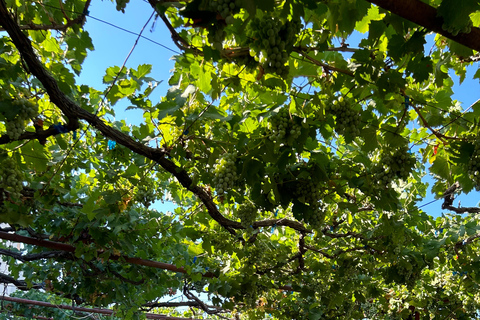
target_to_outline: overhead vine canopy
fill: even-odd
[[[85,58],[94,47],[85,26],[91,0],[51,0],[25,1],[0,0],[0,215],[2,239],[24,243],[20,250],[3,243],[0,253],[8,266],[8,274],[0,273],[0,281],[26,292],[18,296],[92,307],[112,307],[119,318],[143,318],[155,313],[212,318],[263,319],[472,319],[480,308],[479,207],[454,206],[455,196],[480,190],[480,139],[478,135],[479,102],[469,105],[453,99],[453,75],[462,82],[468,77],[480,78],[480,72],[467,74],[467,67],[478,67],[480,43],[480,5],[479,1],[361,0],[235,0],[148,0],[154,15],[167,26],[178,49],[166,96],[159,100],[150,95],[159,82],[149,76],[153,66],[144,64],[134,68],[113,65],[105,71],[106,90],[75,84]],[[144,113],[141,125],[109,120],[115,114],[112,106],[122,100]],[[0,315],[30,316],[29,306],[12,302],[2,308]],[[440,201],[420,208],[429,191]],[[161,201],[174,202],[175,212],[162,212]],[[116,10],[130,10],[126,0],[117,0]],[[175,294],[182,294],[183,302],[169,301]],[[37,316],[50,316],[41,309]],[[434,218],[443,208],[446,213]]]

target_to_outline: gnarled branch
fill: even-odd
[[[45,259],[64,257],[67,257],[69,254],[65,252],[61,251],[49,251],[40,253],[23,255],[20,253],[5,249],[0,249],[0,255],[8,256],[23,262],[40,260]]]

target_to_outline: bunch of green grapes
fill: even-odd
[[[359,127],[358,129],[361,120],[359,112],[353,109],[351,105],[342,97],[340,97],[336,100],[334,100],[332,104],[325,107],[326,112],[333,114],[336,117],[335,122],[335,130],[338,134],[345,135],[349,135],[353,137],[358,136],[360,132]]]
[[[193,284],[192,288],[199,293],[204,292],[205,288],[207,284],[204,280],[199,280],[201,281],[197,281],[193,282]]]
[[[209,235],[210,240],[211,244],[215,247],[216,250],[221,252],[227,249],[229,245],[228,241],[227,241],[230,237],[231,235],[223,228],[219,229],[213,230],[212,231]]]
[[[23,182],[22,175],[14,159],[8,157],[1,162],[0,169],[0,188],[9,193],[10,198],[17,198],[17,199],[21,198],[21,192],[23,189]]]
[[[291,136],[295,140],[300,136],[301,132],[301,126],[293,121],[288,112],[287,108],[282,108],[278,113],[270,118],[269,127],[271,131],[269,139],[273,141],[281,141],[285,140],[287,136]]]
[[[236,157],[236,153],[226,153],[216,161],[213,172],[213,185],[218,195],[221,195],[233,188],[236,181],[238,177],[236,171],[235,161]]]
[[[247,33],[252,40],[250,47],[251,51],[250,54],[258,59],[266,73],[275,73],[283,77],[288,75],[289,68],[287,64],[298,34],[303,25],[298,21],[288,21],[284,23],[278,18],[267,17],[262,19],[256,18],[252,20],[248,26]]]
[[[311,180],[307,180],[309,181],[303,181],[298,184],[296,190],[296,194],[299,199],[303,202],[310,204],[315,204],[319,202],[322,198],[322,195],[321,186],[319,182],[315,182]]]
[[[412,171],[414,166],[416,162],[415,156],[409,152],[408,146],[402,146],[392,152],[388,148],[383,152],[381,156],[378,164],[373,170],[374,177],[373,179],[378,182],[376,185],[384,187],[388,186],[393,180],[398,178],[401,179],[406,180]]]
[[[390,275],[387,275],[386,279],[395,281],[398,284],[403,284],[410,288],[414,287],[416,280],[420,277],[422,268],[418,264],[417,262],[412,259],[405,260],[401,259],[400,261],[391,265],[388,269],[390,269]],[[395,275],[394,279],[391,275]]]
[[[36,105],[24,98],[20,98],[13,101],[14,106],[19,109],[19,111],[14,119],[7,120],[6,125],[5,123],[7,134],[11,140],[17,140],[25,130],[25,121],[35,118],[38,114],[38,109],[37,105]]]
[[[208,28],[208,41],[211,43],[213,48],[219,51],[223,50],[223,42],[226,36],[226,33],[223,28],[217,25],[215,25]]]
[[[240,10],[242,2],[242,0],[210,0],[209,6],[212,11],[217,12],[221,15],[222,18],[226,20],[225,23],[229,24],[231,18],[233,18],[233,14],[238,13]]]
[[[469,175],[473,181],[476,187],[477,191],[480,190],[480,137],[478,136],[477,136],[474,147],[474,151],[470,159],[469,160],[467,167],[467,171]]]
[[[225,26],[229,24],[233,24],[235,20],[233,16],[234,14],[239,12],[241,7],[241,0],[210,0],[209,6],[211,11],[216,12],[220,15],[222,19],[216,18],[220,20],[224,19],[225,24],[223,23],[215,23],[207,27],[208,33],[208,40],[211,44],[214,49],[221,51],[223,48],[223,42],[227,34],[224,30]]]
[[[258,211],[257,210],[256,206],[252,203],[248,201],[246,203],[239,205],[235,213],[237,217],[241,220],[241,224],[245,227],[248,227],[252,225],[256,220]]]
[[[316,206],[312,208],[313,210],[311,214],[304,217],[305,221],[314,229],[320,229],[324,224],[325,216],[326,214],[324,209],[320,206]]]
[[[304,182],[300,182],[297,187],[295,194],[300,201],[310,205],[311,210],[303,215],[303,219],[313,227],[311,228],[318,228],[322,226],[324,221],[325,215],[325,211],[321,203],[323,196],[321,189],[320,183],[309,180]]]
[[[149,207],[158,198],[155,192],[153,185],[147,186],[149,185],[140,185],[139,187],[138,185],[135,195],[135,201],[140,203],[144,205],[145,207]]]

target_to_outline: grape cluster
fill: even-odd
[[[311,228],[318,228],[322,226],[325,216],[325,211],[321,204],[322,195],[320,183],[309,180],[308,181],[300,182],[297,187],[295,194],[300,201],[310,205],[311,210],[307,212],[303,215],[303,219],[313,227]]]
[[[312,181],[313,180],[309,180],[307,181],[303,181],[299,183],[296,189],[296,194],[299,199],[303,202],[311,204],[315,204],[319,202],[322,198],[321,186],[320,183]]]
[[[229,238],[230,234],[222,228],[222,229],[213,230],[210,234],[210,240],[211,244],[215,247],[216,251],[221,251],[219,252],[226,250],[230,244],[225,240]]]
[[[11,158],[9,157],[1,162],[0,169],[0,176],[1,180],[0,182],[0,186],[4,191],[9,192],[10,198],[15,198],[19,199],[21,196],[21,192],[23,188],[22,174],[18,168],[16,162]]]
[[[233,18],[233,14],[238,13],[240,10],[242,2],[242,0],[211,0],[209,4],[211,10],[220,14],[223,19],[225,19],[227,24],[228,24],[233,21],[229,21]]]
[[[325,216],[326,214],[324,209],[320,207],[312,207],[313,210],[311,214],[304,217],[305,221],[310,224],[310,226],[314,229],[318,229],[322,227],[324,222]]]
[[[25,130],[25,121],[33,118],[38,115],[38,107],[34,104],[26,99],[20,98],[21,99],[14,100],[13,103],[14,106],[19,109],[19,111],[15,118],[7,121],[6,124],[6,128],[7,134],[11,140],[17,140]]]
[[[385,150],[381,156],[378,165],[374,167],[373,172],[374,176],[373,180],[377,182],[376,186],[387,187],[391,182],[391,181],[397,178],[401,179],[406,180],[411,172],[416,162],[414,155],[410,154],[409,151],[408,146],[403,146],[392,152],[388,149]]]
[[[236,211],[236,216],[241,220],[241,224],[245,227],[249,227],[250,226],[256,221],[257,215],[257,209],[254,204],[250,202],[246,202],[246,203],[239,205],[239,206]]]
[[[338,134],[345,135],[349,135],[353,137],[358,136],[360,132],[359,128],[358,128],[361,120],[359,112],[355,111],[350,104],[342,97],[338,98],[340,99],[334,100],[332,104],[325,107],[326,112],[333,114],[336,118],[335,123],[335,130]]]
[[[479,191],[480,189],[480,138],[478,135],[474,146],[474,151],[468,163],[467,167],[467,171],[469,175],[473,181],[476,187],[477,191]]]
[[[223,40],[224,40],[226,36],[226,32],[220,27],[216,25],[214,26],[209,28],[208,37],[208,41],[212,44],[213,48],[219,51],[223,50]]]
[[[415,284],[416,281],[421,274],[422,266],[417,262],[413,259],[401,259],[400,261],[391,265],[387,270],[386,280],[389,282],[395,282],[398,284],[405,284],[408,288],[412,288]]]
[[[251,52],[249,53],[257,58],[266,73],[275,73],[283,77],[288,76],[289,68],[287,64],[290,54],[293,50],[293,46],[296,41],[297,35],[302,27],[300,21],[288,21],[284,23],[279,18],[266,18],[262,19],[256,18],[249,23],[247,34],[253,41],[250,46]]]
[[[153,202],[157,200],[157,197],[153,186],[141,185],[137,187],[137,190],[135,194],[135,201],[140,203],[144,205],[145,207],[149,207]]]
[[[207,28],[208,32],[208,40],[212,45],[213,48],[220,51],[223,49],[223,42],[227,34],[224,30],[225,25],[226,24],[233,24],[235,20],[233,16],[234,14],[239,12],[241,7],[241,0],[211,0],[209,4],[210,11],[217,12],[224,20],[225,24],[224,24],[220,23],[216,23],[211,25]]]
[[[287,108],[282,108],[278,113],[270,118],[269,126],[271,131],[269,139],[273,141],[280,141],[285,140],[286,136],[291,136],[295,140],[300,136],[301,132],[301,126],[293,121],[288,112]]]
[[[192,289],[193,289],[199,293],[204,292],[206,286],[206,282],[204,281],[194,281],[193,284]]]
[[[221,158],[217,159],[214,167],[213,174],[213,186],[219,196],[223,194],[234,187],[235,182],[237,178],[235,163],[236,155],[235,153],[225,153]]]

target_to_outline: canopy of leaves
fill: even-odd
[[[26,1],[0,0],[0,157],[0,238],[25,243],[16,250],[3,241],[0,253],[8,265],[8,274],[0,274],[0,279],[38,298],[39,291],[56,301],[73,301],[78,305],[113,308],[119,317],[129,319],[146,317],[145,311],[197,317],[235,317],[239,319],[438,319],[472,319],[480,308],[479,207],[453,207],[454,196],[480,190],[480,139],[478,135],[479,103],[464,105],[453,99],[454,74],[464,81],[468,67],[479,65],[475,39],[480,39],[480,4],[476,1],[428,0],[397,1],[393,9],[388,0],[270,1],[236,0],[148,1],[158,19],[167,25],[179,50],[169,81],[170,91],[159,100],[150,95],[159,82],[150,76],[152,65],[142,64],[135,68],[112,66],[105,71],[106,90],[75,84],[85,58],[94,45],[84,25],[91,0],[52,0]],[[109,120],[116,114],[111,107],[121,100],[144,114],[140,124]],[[439,201],[426,211],[417,204],[427,196],[426,176],[432,182],[431,191]],[[10,304],[2,311],[29,318],[33,313],[27,305]],[[174,212],[160,212],[159,202],[174,202]],[[167,302],[177,291],[186,298],[183,303]],[[117,10],[129,10],[126,0],[116,0]],[[449,212],[435,218],[440,205]],[[39,309],[37,316],[53,316]]]

